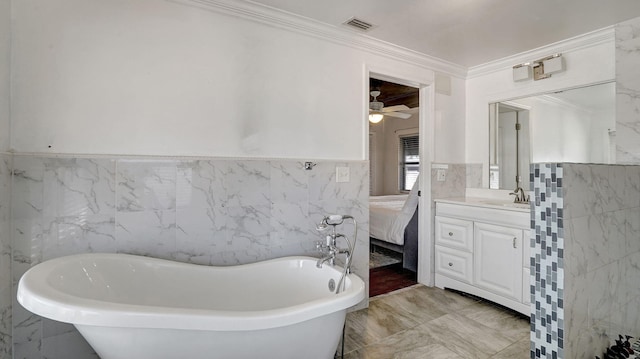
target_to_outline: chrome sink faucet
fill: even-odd
[[[518,185],[514,191],[509,194],[511,195],[515,195],[514,202],[515,203],[529,203],[529,196],[525,194],[524,190],[520,187]]]

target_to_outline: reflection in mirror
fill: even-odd
[[[489,104],[490,134],[489,187],[493,189],[505,189],[512,190],[518,186],[528,189],[529,163],[552,162],[597,163],[615,163],[615,83],[611,82],[591,86],[496,103]],[[516,183],[517,175],[525,183]],[[520,124],[520,130],[516,131],[516,122]]]
[[[525,175],[524,181],[528,181],[530,159],[529,128],[529,113],[528,109],[510,105],[506,103],[496,103],[490,105],[491,135],[495,140],[491,142],[490,179],[490,189],[510,189],[525,188],[522,175]]]

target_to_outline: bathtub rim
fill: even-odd
[[[144,256],[119,253],[84,253],[55,258],[38,264],[29,269],[21,278],[18,284],[17,300],[27,310],[43,317],[72,324],[113,327],[200,330],[237,331],[268,329],[294,324],[352,307],[365,299],[365,283],[353,273],[348,276],[351,286],[339,294],[329,297],[325,297],[283,308],[252,311],[228,311],[133,304],[112,302],[80,297],[63,292],[47,284],[47,274],[58,265],[69,260],[88,260],[95,257],[153,262],[180,267],[207,267],[202,265]],[[317,258],[306,256],[289,256],[229,267],[244,267],[259,266],[270,262],[307,261],[317,262]],[[334,270],[339,272],[343,269],[335,265]],[[209,266],[215,268],[226,268],[226,266]]]

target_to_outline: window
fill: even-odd
[[[420,167],[419,150],[419,135],[411,135],[409,136],[402,136],[399,138],[400,150],[400,191],[410,191],[418,176]]]

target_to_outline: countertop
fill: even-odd
[[[530,204],[516,203],[512,201],[488,198],[472,197],[457,197],[453,198],[434,199],[434,201],[438,203],[446,203],[479,207],[498,209],[513,211],[530,213],[531,209]]]

